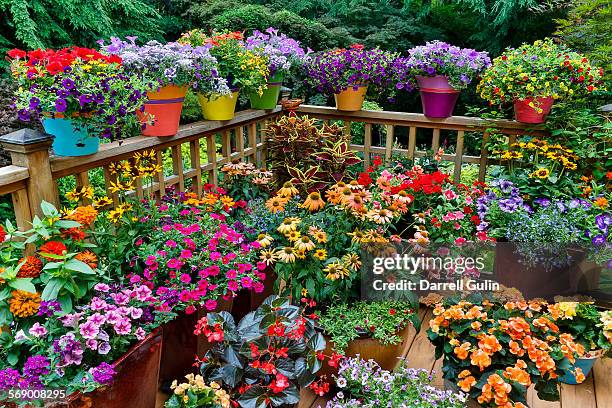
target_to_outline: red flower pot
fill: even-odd
[[[515,117],[517,121],[522,123],[537,124],[544,123],[546,116],[550,113],[554,100],[552,97],[539,97],[535,98],[529,98],[522,100],[515,100],[514,103]],[[535,108],[529,105],[532,101],[535,105]],[[541,108],[541,113],[537,110]]]
[[[151,408],[155,406],[158,383],[159,366],[162,344],[162,330],[158,328],[131,348],[127,353],[113,363],[117,374],[112,384],[89,393],[75,392],[68,397],[67,407],[74,408],[107,408],[118,407],[141,408]]]
[[[193,366],[196,355],[201,356],[208,350],[209,346],[204,336],[195,336],[194,331],[197,321],[209,312],[200,308],[197,312],[190,315],[182,313],[174,320],[163,325],[164,342],[161,354],[160,371],[159,377],[162,382],[169,382],[176,379],[180,379],[190,372],[196,372],[197,368]],[[233,302],[233,299],[225,300],[220,298],[215,312],[226,311],[231,311]]]
[[[439,75],[431,77],[417,75],[416,77],[421,97],[424,115],[428,117],[439,118],[444,118],[452,116],[454,108],[458,98],[460,91],[455,89],[450,85],[446,76]]]
[[[142,134],[146,136],[166,137],[175,135],[178,130],[183,104],[188,88],[187,86],[166,85],[155,91],[151,91],[147,92],[148,101],[144,105],[144,113],[137,112],[140,119],[145,125]],[[153,120],[153,124],[145,124],[151,120]]]

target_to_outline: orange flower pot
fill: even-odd
[[[144,113],[137,112],[140,119],[145,125],[142,134],[146,136],[166,137],[175,135],[178,130],[183,104],[189,86],[166,85],[155,91],[151,91],[147,92],[148,100],[145,104],[144,109]],[[147,123],[153,121],[152,125]]]
[[[363,105],[368,87],[367,85],[358,85],[356,90],[353,86],[346,89],[335,95],[336,109],[343,111],[360,111]]]

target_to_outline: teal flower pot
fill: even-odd
[[[98,152],[100,142],[98,136],[90,136],[87,128],[75,128],[71,119],[61,118],[46,118],[41,122],[46,133],[54,136],[52,147],[55,154],[59,156],[81,156],[90,155]]]
[[[270,110],[275,108],[277,104],[281,89],[283,80],[283,76],[278,74],[269,78],[267,89],[263,90],[263,94],[261,96],[256,93],[252,93],[249,95],[251,107],[254,109]]]
[[[585,354],[585,356],[581,358],[577,358],[574,364],[568,369],[564,375],[559,377],[559,381],[566,384],[574,385],[578,384],[574,371],[577,367],[581,369],[585,377],[587,377],[592,369],[594,365],[595,361],[603,355],[603,350],[597,350]]]

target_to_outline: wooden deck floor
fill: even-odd
[[[557,402],[542,401],[537,396],[533,389],[529,390],[527,400],[530,408],[612,408],[612,359],[600,359],[596,363],[595,367],[584,383],[576,386],[562,384],[561,389],[561,401]],[[440,388],[444,387],[441,372],[441,360],[435,360],[434,348],[429,341],[426,334],[428,323],[432,316],[430,308],[419,311],[422,322],[421,329],[418,333],[413,329],[410,330],[404,344],[403,355],[407,360],[409,366],[415,368],[423,368],[434,373],[434,385]],[[325,408],[326,398],[319,398],[308,389],[302,391],[299,408]],[[163,407],[164,394],[159,394],[157,407]]]

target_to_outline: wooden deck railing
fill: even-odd
[[[51,136],[29,129],[22,130],[0,137],[0,143],[11,155],[12,165],[0,169],[0,195],[11,194],[17,223],[20,228],[28,228],[33,216],[40,213],[40,202],[44,200],[59,205],[57,179],[74,175],[78,187],[90,185],[90,170],[102,169],[107,190],[111,179],[109,163],[132,157],[137,152],[154,149],[158,163],[162,164],[163,152],[168,152],[172,163],[172,174],[166,175],[162,172],[152,184],[145,186],[137,182],[133,194],[142,198],[145,189],[159,197],[167,187],[174,186],[180,191],[190,188],[197,193],[201,193],[203,180],[213,183],[217,183],[219,167],[237,157],[264,166],[266,155],[262,130],[268,121],[273,120],[283,112],[278,108],[271,111],[250,110],[238,112],[232,121],[205,121],[182,126],[176,136],[162,138],[148,137],[134,137],[119,143],[102,144],[98,153],[82,157],[58,157],[49,155]],[[306,114],[325,121],[342,120],[350,133],[351,123],[364,122],[364,143],[352,145],[353,149],[363,153],[365,164],[369,164],[373,154],[389,158],[396,153],[411,159],[425,155],[424,146],[416,140],[430,140],[426,146],[436,151],[443,141],[452,139],[448,132],[456,132],[454,148],[448,149],[442,159],[454,162],[454,176],[458,181],[464,163],[474,163],[480,165],[479,178],[484,179],[488,160],[485,145],[491,129],[514,138],[521,133],[540,134],[541,130],[529,128],[516,122],[463,117],[453,117],[445,119],[430,119],[420,114],[396,112],[363,111],[350,113],[338,111],[334,108],[305,105],[298,110],[298,114]],[[464,154],[464,139],[467,131],[481,134],[482,142],[479,156]],[[372,137],[374,126],[384,126],[384,136],[377,145]],[[117,202],[117,195],[107,194]]]

